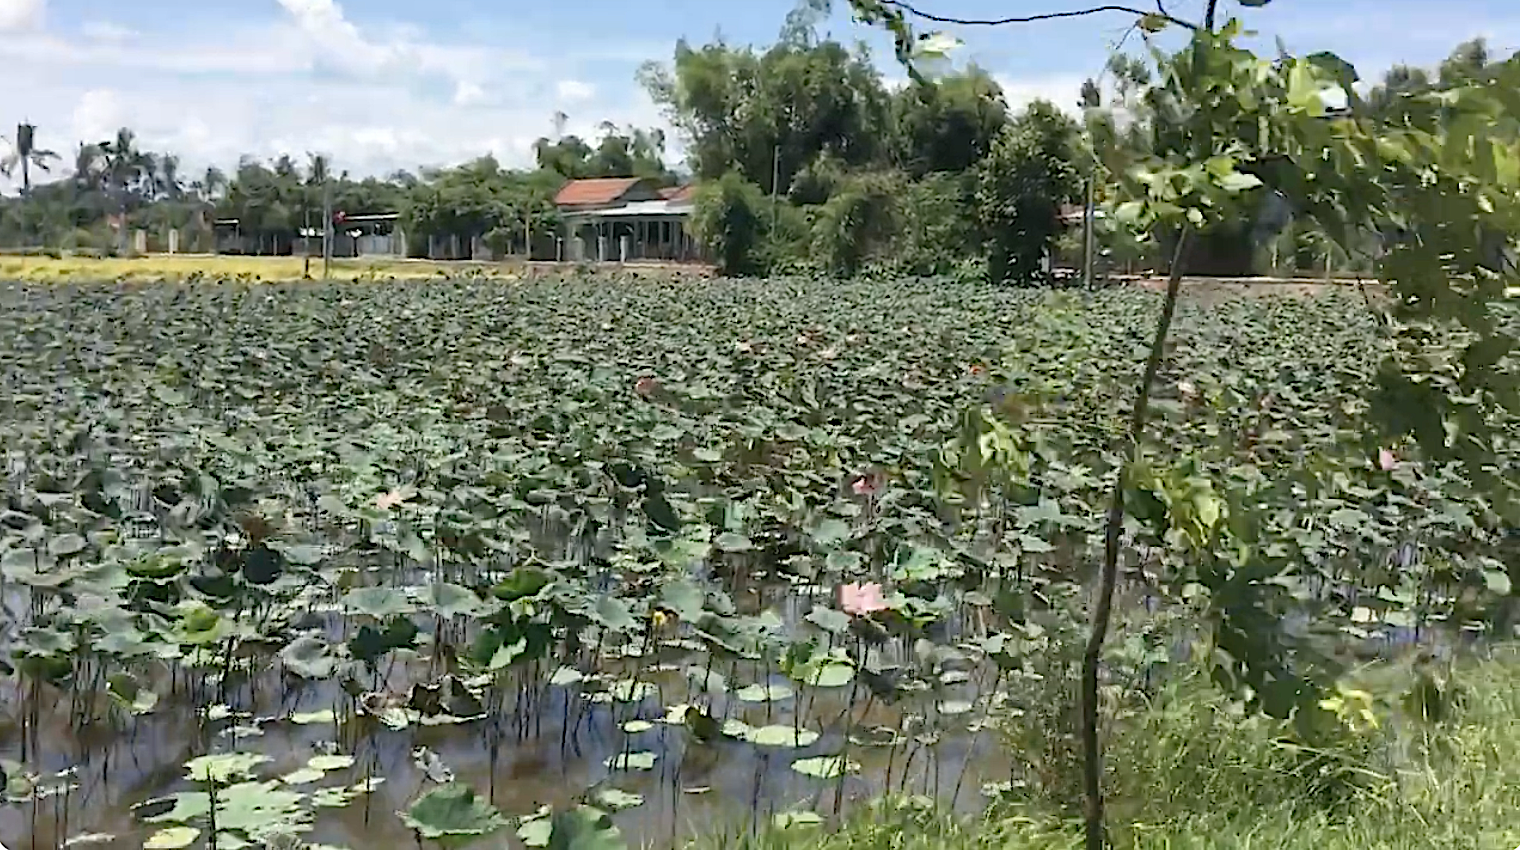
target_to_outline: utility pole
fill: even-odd
[[[779,141],[773,147],[772,198],[772,228],[776,228],[779,218],[779,206],[778,202],[779,182]]]
[[[1095,189],[1097,168],[1094,168],[1090,173],[1087,183],[1084,201],[1083,216],[1083,284],[1085,288],[1091,288],[1094,282],[1095,224]]]
[[[333,228],[333,217],[331,183],[326,172],[330,169],[324,169],[323,182],[324,223],[323,238],[323,270],[324,280],[330,279],[330,268],[332,256]]]

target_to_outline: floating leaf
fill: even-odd
[[[782,830],[810,827],[820,825],[824,822],[823,817],[815,812],[802,810],[777,813],[773,818],[772,822],[775,828]]]
[[[624,732],[630,734],[636,734],[648,731],[654,728],[655,724],[647,720],[636,719],[625,722],[622,727]]]
[[[323,709],[318,711],[299,713],[294,713],[288,718],[291,723],[298,725],[331,724],[336,722],[337,718],[335,712],[331,709]]]
[[[398,813],[404,824],[425,839],[488,835],[506,824],[497,809],[488,802],[477,797],[474,789],[467,785],[454,783],[431,790],[420,797],[404,812]]]
[[[639,751],[620,754],[607,759],[605,763],[607,767],[613,770],[652,770],[657,759],[656,753],[647,751]]]
[[[255,768],[272,760],[268,756],[251,753],[224,753],[203,756],[192,759],[185,764],[188,776],[194,781],[203,782],[225,783],[231,779],[250,775]]]
[[[290,785],[301,785],[319,781],[326,775],[323,771],[306,767],[288,773],[280,777],[281,782]]]
[[[970,702],[958,700],[947,700],[939,704],[938,709],[939,713],[943,715],[958,715],[968,713],[973,710],[973,706]]]
[[[725,532],[716,539],[715,544],[722,552],[735,553],[752,551],[754,547],[748,537],[734,532]]]
[[[810,746],[819,739],[819,733],[808,729],[800,729],[787,725],[770,725],[750,729],[742,736],[750,743],[763,746],[800,748]]]
[[[857,772],[860,768],[859,764],[848,760],[841,755],[800,759],[793,762],[791,766],[793,770],[804,775],[816,778],[827,779],[836,778],[845,774]]]
[[[351,766],[355,760],[352,755],[320,755],[314,756],[308,760],[307,767],[314,770],[323,771],[329,771],[345,769]]]
[[[552,816],[548,847],[552,850],[625,850],[626,844],[606,813],[596,808],[588,806],[580,806],[565,812],[557,812]]]
[[[618,811],[639,806],[644,802],[644,796],[612,788],[604,788],[598,790],[593,796],[594,801],[599,805],[603,806],[612,811]]]
[[[586,675],[580,671],[574,668],[566,666],[561,666],[555,670],[549,681],[551,685],[562,686],[567,686],[577,684],[586,680]]]
[[[612,698],[618,702],[633,703],[640,702],[657,694],[659,690],[654,684],[630,679],[625,679],[614,683],[609,689]]]
[[[383,620],[412,613],[416,608],[401,590],[390,587],[367,587],[350,591],[343,599],[343,604],[347,609],[356,613]]]
[[[180,850],[189,846],[199,837],[201,830],[195,827],[183,826],[176,826],[163,829],[148,837],[142,846],[146,850]]]
[[[777,701],[787,699],[793,695],[793,691],[788,685],[776,683],[765,684],[757,683],[742,688],[735,693],[736,698],[744,702],[760,703]]]

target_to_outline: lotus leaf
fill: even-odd
[[[470,786],[459,783],[452,783],[429,791],[414,801],[406,811],[398,813],[404,823],[422,838],[435,840],[450,837],[480,836],[489,834],[507,824],[496,808],[478,797]]]

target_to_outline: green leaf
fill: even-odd
[[[446,837],[480,836],[490,834],[506,824],[497,809],[488,802],[477,797],[473,787],[460,783],[454,783],[431,790],[417,799],[406,811],[399,814],[404,824],[425,839],[438,839]]]
[[[770,725],[748,729],[743,738],[748,742],[759,746],[800,748],[810,746],[818,740],[820,733],[807,729],[798,729],[789,725]]]
[[[53,538],[48,543],[48,553],[59,558],[71,556],[83,551],[87,546],[87,540],[82,536],[75,533],[66,533]]]
[[[199,782],[211,782],[222,784],[232,779],[248,776],[257,766],[271,761],[270,757],[264,755],[251,753],[224,753],[197,757],[184,764],[190,779]]]
[[[613,788],[601,788],[592,796],[595,802],[613,812],[636,807],[642,804],[645,798],[641,795]]]
[[[1263,185],[1262,181],[1255,175],[1243,172],[1233,171],[1216,179],[1216,184],[1223,190],[1232,194],[1237,194]]]
[[[732,532],[725,532],[716,539],[715,544],[721,551],[732,553],[753,551],[754,546],[747,536]]]
[[[201,830],[195,827],[183,826],[175,826],[160,830],[147,838],[143,845],[144,850],[180,850],[189,846],[199,837]]]
[[[740,689],[734,694],[737,699],[744,702],[760,703],[778,701],[789,698],[793,695],[793,691],[788,685],[776,683],[766,684],[756,683]]]
[[[1490,592],[1500,596],[1506,596],[1511,593],[1512,587],[1509,575],[1504,571],[1496,569],[1491,569],[1484,572],[1485,585]]]
[[[280,777],[280,781],[288,785],[302,785],[319,781],[325,777],[325,773],[321,770],[305,767],[288,773]]]
[[[384,620],[393,617],[411,614],[416,608],[401,590],[391,587],[367,587],[351,591],[343,599],[344,606],[352,612]]]
[[[329,652],[330,646],[324,641],[314,636],[303,636],[290,643],[279,652],[280,662],[291,672],[305,679],[320,680],[330,678],[336,669],[337,659],[331,656]]]
[[[307,767],[319,771],[331,771],[345,769],[351,767],[354,761],[354,756],[337,754],[338,755],[319,755],[311,757],[307,763]]]
[[[565,812],[556,812],[551,818],[551,829],[547,847],[551,850],[626,850],[626,844],[606,813],[591,806],[580,806]]]
[[[619,754],[609,758],[604,762],[609,769],[616,770],[652,770],[657,758],[657,753],[646,751],[639,751]]]
[[[835,755],[801,759],[793,762],[791,766],[793,770],[804,775],[821,779],[831,779],[850,773],[858,772],[860,764],[847,760],[843,755]]]

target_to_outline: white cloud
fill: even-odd
[[[42,26],[45,15],[45,0],[0,0],[0,33],[17,33],[36,29]]]
[[[592,139],[605,119],[621,126],[659,127],[675,138],[657,108],[635,82],[631,63],[593,62],[584,69],[540,41],[483,43],[437,36],[412,25],[357,25],[334,0],[280,0],[274,17],[171,32],[156,27],[135,33],[103,23],[81,26],[78,36],[47,26],[22,38],[0,38],[0,61],[7,69],[5,109],[37,124],[39,144],[62,152],[80,143],[111,137],[120,126],[131,126],[144,148],[177,153],[187,175],[213,164],[230,170],[244,153],[265,159],[287,152],[302,160],[308,150],[332,153],[335,168],[359,175],[454,163],[490,153],[507,165],[531,165],[533,140],[553,133],[555,111],[572,115],[564,131]],[[0,9],[9,10],[18,0],[0,0]],[[14,191],[14,185],[0,180],[0,189]]]
[[[995,74],[994,79],[1002,88],[1010,110],[1016,113],[1035,100],[1047,100],[1066,113],[1078,114],[1081,88],[1086,77],[1070,74],[1035,77],[1018,77],[1002,74]]]
[[[87,21],[81,27],[81,34],[90,40],[104,42],[122,42],[135,38],[138,34],[135,30],[109,21]]]
[[[72,135],[81,140],[96,141],[112,138],[127,121],[128,113],[118,93],[110,89],[92,89],[83,93],[74,106],[69,127]]]
[[[560,80],[556,85],[556,93],[561,100],[570,103],[580,102],[588,100],[595,96],[596,88],[592,85],[582,81],[572,79]]]

